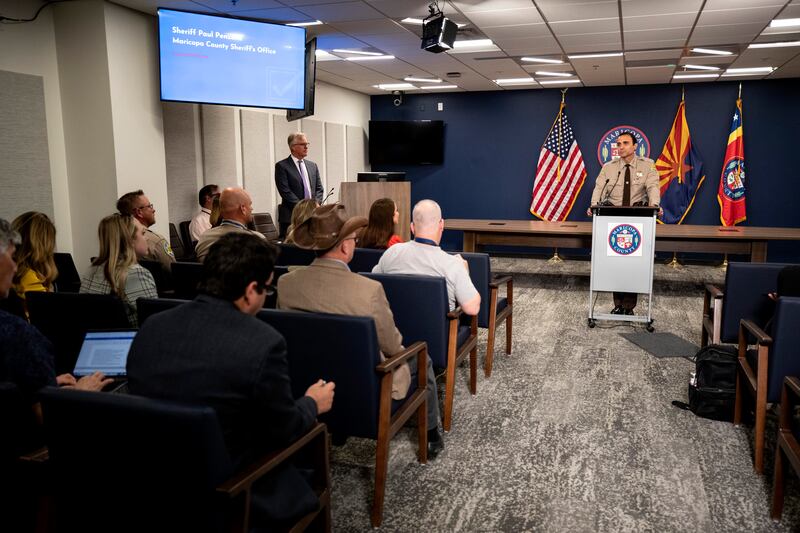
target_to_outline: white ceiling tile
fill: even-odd
[[[402,34],[408,34],[409,31],[393,20],[382,18],[383,19],[358,21],[340,22],[331,22],[330,25],[341,32],[357,37],[373,35]]]
[[[732,63],[731,67],[738,68],[765,66],[779,67],[792,59],[800,53],[800,48],[772,48],[768,49],[750,49],[744,50],[736,60]]]
[[[786,7],[780,14],[779,18],[783,19],[784,18],[800,18],[800,2],[796,2]]]
[[[305,6],[313,4],[326,4],[345,3],[352,2],[352,0],[279,0],[284,4],[288,6]]]
[[[308,20],[310,18],[303,13],[290,8],[278,8],[274,9],[263,9],[239,11],[235,13],[239,17],[268,20],[278,22],[291,22]]]
[[[673,67],[659,66],[654,67],[630,67],[626,68],[626,77],[628,84],[645,84],[668,83],[671,79],[674,69]]]
[[[699,26],[705,26],[727,24],[737,24],[761,22],[762,26],[772,20],[775,14],[779,11],[781,6],[766,6],[764,7],[756,7],[741,9],[710,10],[704,9],[699,18],[697,24]]]
[[[527,72],[531,73],[535,73],[537,71],[562,72],[573,72],[574,70],[573,66],[569,63],[557,64],[537,64],[521,63],[521,67]]]
[[[210,7],[187,0],[126,0],[120,3],[132,9],[151,14],[156,14],[158,7],[170,9],[185,10],[213,14],[219,11]],[[17,2],[3,2],[3,15],[8,17],[19,18],[28,18],[32,13],[29,0],[20,0]]]
[[[646,16],[624,17],[623,22],[624,31],[658,30],[668,28],[675,28],[686,27],[691,28],[694,24],[696,17],[696,13],[680,13],[676,14]]]
[[[562,0],[546,0],[548,1],[537,0],[537,3],[548,22],[562,21],[585,20],[593,19],[618,17],[619,13],[617,1],[571,2],[566,2]]]
[[[688,27],[684,28],[673,28],[658,30],[626,31],[624,35],[626,47],[629,43],[668,40],[681,40],[685,41],[689,35],[691,28]]]
[[[546,36],[550,37],[552,35],[546,24],[541,23],[535,24],[524,24],[505,26],[487,27],[483,28],[483,33],[489,38],[493,40],[497,43],[505,39],[514,39]]]
[[[409,48],[413,47],[421,50],[421,41],[419,37],[409,33],[403,34],[380,35],[364,36],[359,36],[359,40],[369,44],[372,46],[382,50],[386,53],[392,54],[387,50],[392,50],[397,47]]]
[[[622,0],[622,13],[625,18],[632,16],[645,16],[662,15],[680,13],[691,13],[695,16],[702,4],[702,0],[672,0],[668,1],[660,0]]]
[[[653,60],[677,60],[682,54],[683,50],[679,48],[674,49],[660,50],[651,50],[626,52],[624,58],[628,61]]]
[[[610,32],[620,32],[619,18],[607,18],[605,19],[600,19],[585,21],[553,22],[550,25],[555,35],[559,38],[563,36],[589,34],[594,34]]]
[[[502,10],[531,7],[531,0],[455,0],[451,3],[464,13],[479,12]]]
[[[720,56],[698,55],[689,55],[680,59],[679,64],[682,65],[689,64],[715,66],[726,66],[735,61],[738,56]]]
[[[689,46],[706,46],[736,43],[749,43],[759,32],[764,25],[761,23],[746,23],[742,24],[738,24],[711,26],[695,27],[689,42]]]
[[[195,3],[209,7],[225,13],[230,13],[260,9],[264,9],[281,8],[286,7],[284,3],[274,0],[238,0],[235,5],[229,0],[199,0]],[[167,7],[166,3],[162,1],[162,7]]]
[[[472,23],[480,27],[502,26],[519,24],[538,23],[543,22],[538,10],[528,4],[528,7],[517,9],[510,9],[494,11],[466,12],[465,14]]]
[[[735,9],[743,9],[761,6],[782,6],[786,3],[785,0],[707,0],[703,11],[710,10]]]
[[[626,51],[633,51],[655,49],[660,49],[662,48],[667,49],[677,47],[681,47],[685,44],[685,39],[678,39],[676,40],[648,41],[629,43],[626,41],[625,47]]]
[[[509,55],[530,55],[534,56],[538,55],[558,53],[562,52],[561,48],[556,40],[550,36],[537,37],[517,39],[505,39],[498,41],[498,45]]]
[[[793,77],[800,78],[800,56],[797,56],[788,63],[780,68],[780,69],[774,72],[768,77],[769,79],[776,78],[788,78]]]
[[[360,1],[352,1],[339,3],[312,5],[304,5],[296,8],[297,10],[313,18],[326,22],[346,21],[369,20],[381,18],[381,13],[376,10],[365,3]]]
[[[619,51],[621,47],[621,38],[619,32],[607,32],[609,33],[572,35],[559,37],[559,41],[564,47],[568,51],[576,46],[596,45],[596,52],[611,51]]]
[[[372,50],[372,47],[361,41],[351,37],[339,33],[333,34],[319,36],[317,42],[317,48],[325,50],[340,49],[353,49]]]
[[[372,7],[379,11],[387,17],[399,19],[410,17],[411,18],[425,18],[428,14],[427,6],[430,4],[430,0],[366,0]],[[447,8],[444,13],[447,13]]]
[[[622,57],[615,57],[611,58],[597,58],[572,60],[576,72],[585,85],[605,85],[624,84],[625,76],[624,62]]]

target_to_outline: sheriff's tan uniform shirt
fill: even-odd
[[[650,205],[659,206],[660,199],[659,175],[652,159],[635,156],[630,162],[631,168],[630,200],[632,205],[639,201]],[[621,158],[604,164],[597,178],[590,205],[595,205],[605,200],[616,206],[621,206],[623,198],[625,174],[625,161]]]

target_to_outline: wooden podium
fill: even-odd
[[[402,237],[404,241],[410,240],[410,224],[411,218],[410,195],[410,182],[342,182],[340,186],[340,203],[345,206],[349,216],[361,215],[367,217],[372,203],[381,198],[390,198],[394,200],[399,211],[399,220],[395,232]]]

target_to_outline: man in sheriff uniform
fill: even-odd
[[[147,228],[145,238],[148,244],[148,254],[141,259],[158,261],[166,271],[171,271],[171,265],[176,260],[168,240],[159,234],[149,229],[155,222],[155,209],[142,190],[125,193],[117,202],[117,209],[122,214],[132,216]]]
[[[633,133],[624,130],[615,140],[619,158],[604,164],[597,178],[591,200],[591,205],[601,204],[619,206],[646,205],[659,206],[660,198],[659,175],[652,159],[636,156],[637,143]],[[632,315],[637,302],[637,293],[613,292],[615,308],[610,313]],[[586,214],[591,216],[591,207]],[[664,212],[659,207],[659,216]]]

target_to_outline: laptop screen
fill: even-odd
[[[98,370],[108,376],[125,376],[127,359],[131,344],[136,334],[136,331],[121,330],[119,331],[87,332],[82,345],[73,374],[78,377],[92,374]]]

